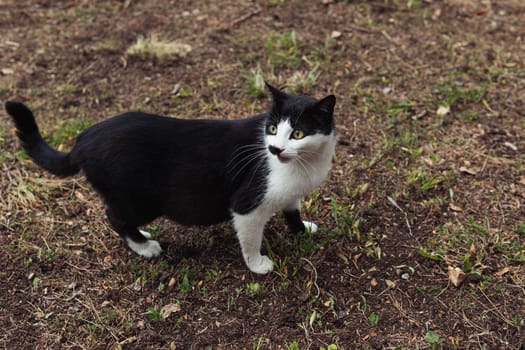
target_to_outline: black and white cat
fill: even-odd
[[[273,270],[273,262],[260,252],[265,224],[275,212],[282,210],[291,231],[318,230],[314,223],[302,221],[300,215],[300,200],[322,183],[328,175],[336,143],[333,113],[336,96],[330,95],[320,100],[308,96],[288,94],[268,84],[273,100],[272,111],[246,119],[236,120],[184,120],[137,112],[124,113],[96,124],[81,133],[70,153],[59,152],[48,145],[42,138],[32,113],[22,102],[6,101],[5,108],[16,124],[17,134],[25,150],[37,165],[60,177],[71,176],[82,170],[87,179],[103,198],[107,216],[112,227],[133,251],[147,258],[159,255],[162,251],[158,242],[150,239],[150,234],[137,228],[161,216],[165,216],[183,225],[209,225],[231,220],[237,233],[245,263],[253,273],[264,274]]]

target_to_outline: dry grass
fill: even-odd
[[[142,58],[156,58],[164,60],[179,58],[184,57],[190,53],[192,49],[190,45],[176,41],[170,41],[162,40],[153,34],[152,36],[147,37],[139,36],[136,42],[125,51],[128,56],[134,56]]]

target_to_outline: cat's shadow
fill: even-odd
[[[163,233],[159,237],[163,252],[160,258],[171,264],[177,264],[186,259],[192,259],[203,265],[213,265],[214,262],[219,261],[229,264],[239,262],[239,267],[243,266],[239,244],[234,229],[230,223],[225,223],[209,227],[189,227],[178,225],[168,220],[160,224]],[[276,218],[272,218],[265,230],[265,238],[271,242],[280,241],[288,239],[293,240],[293,234],[287,231],[287,228],[282,221]],[[288,238],[284,235],[291,235]]]
[[[201,264],[213,263],[213,261],[224,261],[228,262],[240,259],[242,261],[239,250],[239,245],[233,229],[230,224],[222,224],[211,227],[188,227],[177,225],[172,222],[165,230],[160,237],[160,243],[163,248],[163,252],[161,258],[171,264],[176,264],[185,259],[193,259],[197,261]]]

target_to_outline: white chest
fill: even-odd
[[[327,178],[330,168],[335,144],[329,146],[320,154],[316,157],[312,159],[305,158],[301,159],[295,159],[289,162],[285,163],[280,162],[276,157],[269,157],[269,165],[270,173],[268,178],[267,189],[264,201],[271,206],[273,211],[281,210],[292,205],[302,198],[310,193],[322,183]]]

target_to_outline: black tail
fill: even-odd
[[[17,135],[21,141],[23,148],[36,164],[55,175],[62,177],[70,176],[75,174],[80,170],[78,166],[72,163],[68,153],[64,153],[56,150],[49,146],[42,138],[35,120],[33,114],[27,106],[20,102],[9,101],[5,103],[5,108],[7,112],[14,120],[17,131]]]

